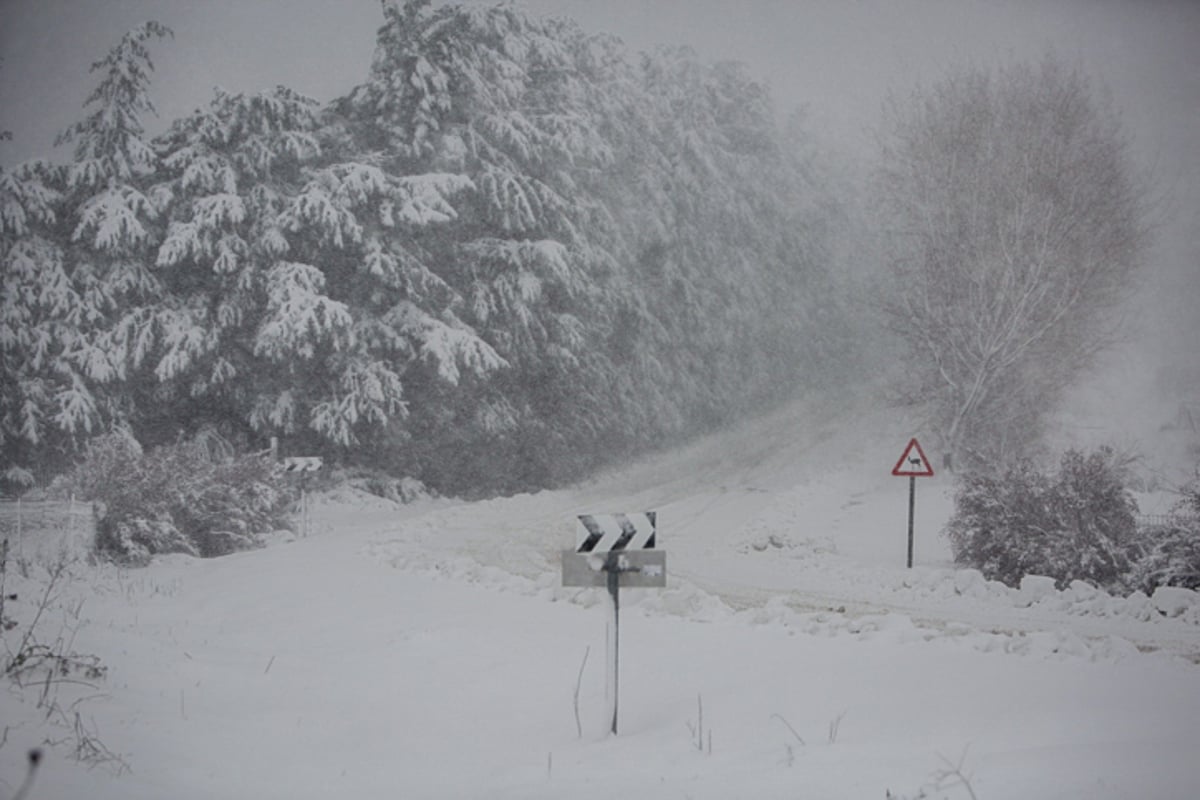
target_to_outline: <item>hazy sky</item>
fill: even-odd
[[[1167,153],[1190,155],[1189,170],[1200,173],[1200,2],[1193,0],[732,0],[530,0],[522,5],[537,14],[558,14],[576,19],[586,30],[614,32],[634,50],[660,43],[689,43],[706,57],[740,59],[771,83],[781,108],[805,104],[817,129],[852,143],[869,142],[863,131],[874,122],[884,90],[936,76],[946,65],[967,59],[990,61],[1054,48],[1061,56],[1078,61],[1112,88],[1144,153],[1160,159]],[[153,93],[163,123],[207,102],[213,85],[249,92],[281,83],[325,101],[346,91],[365,76],[380,19],[379,0],[0,0],[0,126],[13,130],[16,140],[0,149],[0,160],[7,164],[46,152],[54,135],[78,117],[91,82],[87,68],[137,22],[154,18],[174,29],[176,40],[152,45],[156,68]]]
[[[849,154],[870,155],[870,135],[885,92],[935,78],[949,65],[966,60],[989,62],[1052,50],[1077,63],[1109,87],[1134,139],[1139,159],[1159,177],[1167,211],[1150,273],[1174,294],[1200,291],[1200,113],[1200,0],[606,0],[529,0],[523,4],[530,12],[574,17],[586,31],[616,33],[635,51],[660,43],[691,45],[705,57],[739,59],[770,83],[782,112],[803,104],[813,130]],[[237,91],[255,91],[280,83],[326,102],[365,78],[381,16],[378,0],[0,0],[0,128],[13,131],[14,140],[0,144],[0,165],[49,154],[54,135],[78,118],[92,80],[87,68],[136,23],[153,18],[173,28],[176,39],[151,44],[156,70],[152,91],[161,119],[147,122],[152,132],[209,100],[214,85]]]

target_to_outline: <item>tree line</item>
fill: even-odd
[[[369,75],[347,94],[323,106],[285,86],[254,93],[216,91],[212,101],[150,138],[152,49],[172,33],[153,21],[131,31],[92,69],[96,82],[82,118],[59,138],[73,149],[68,163],[31,162],[0,173],[0,355],[4,360],[0,434],[8,486],[40,482],[72,461],[91,436],[118,429],[149,447],[211,428],[246,451],[280,436],[288,450],[419,478],[442,492],[520,491],[570,480],[617,456],[663,445],[809,388],[873,373],[861,354],[899,341],[889,379],[899,398],[922,409],[932,435],[963,469],[997,466],[1030,454],[1057,399],[1119,332],[1112,323],[1132,289],[1148,238],[1146,192],[1133,166],[1117,115],[1083,73],[1052,58],[993,69],[955,67],[939,82],[894,96],[884,109],[868,229],[851,229],[799,123],[780,124],[768,88],[737,63],[711,63],[680,47],[631,55],[615,37],[586,33],[570,20],[534,18],[511,6],[433,6],[426,0],[385,4]],[[871,280],[848,292],[837,265],[847,237],[881,240]]]
[[[443,491],[522,490],[577,476],[607,458],[672,440],[778,398],[838,358],[849,338],[837,334],[837,300],[825,257],[817,186],[805,157],[777,122],[768,91],[738,64],[707,64],[687,49],[664,49],[632,58],[614,37],[587,35],[569,20],[533,18],[512,7],[438,6],[414,0],[385,7],[371,70],[363,83],[325,107],[285,86],[254,94],[217,91],[209,104],[148,137],[153,49],[172,32],[153,21],[131,31],[96,65],[85,117],[59,137],[73,149],[69,163],[30,162],[0,175],[0,249],[5,281],[0,330],[5,367],[0,426],[9,483],[42,479],[69,461],[90,436],[117,428],[150,446],[211,426],[248,449],[280,436],[288,448],[417,476]]]

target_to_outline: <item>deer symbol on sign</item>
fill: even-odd
[[[917,441],[913,437],[892,470],[892,475],[916,477],[931,477],[934,473],[928,460]]]

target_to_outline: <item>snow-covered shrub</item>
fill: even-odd
[[[357,470],[355,474],[349,477],[346,481],[349,485],[375,496],[401,504],[407,504],[431,497],[433,493],[420,481],[411,477],[396,478],[375,470]]]
[[[234,457],[211,447],[212,436],[161,447],[144,454],[126,436],[112,435],[96,439],[89,448],[89,457],[74,473],[77,491],[97,504],[96,549],[100,555],[125,563],[144,564],[156,553],[181,552],[204,557],[221,555],[255,546],[258,534],[283,527],[287,491],[269,459],[253,455]]]
[[[997,474],[979,473],[966,476],[955,498],[955,511],[946,528],[957,564],[977,568],[987,577],[1017,588],[1026,574],[1052,577],[1060,588],[1077,579],[1107,587],[1121,587],[1128,579],[1136,536],[1136,503],[1123,485],[1121,464],[1111,449],[1103,448],[1088,455],[1072,450],[1063,455],[1057,474],[1044,474],[1028,461],[1018,463]]]
[[[1070,538],[1062,555],[1065,560],[1061,581],[1065,584],[1075,579],[1089,580],[1104,586],[1118,586],[1128,577],[1135,545],[1137,504],[1126,487],[1123,456],[1106,447],[1086,456],[1078,451],[1068,451],[1062,459],[1057,485],[1056,512]]]
[[[1150,526],[1142,530],[1143,544],[1143,554],[1136,564],[1131,583],[1148,592],[1159,586],[1176,586],[1200,590],[1200,518],[1176,518],[1167,523]]]
[[[1133,572],[1131,584],[1151,595],[1157,587],[1170,586],[1200,590],[1200,477],[1184,490],[1183,497],[1163,522],[1147,526],[1141,529],[1140,555]]]
[[[1047,478],[1028,463],[1021,463],[998,475],[979,473],[968,475],[955,496],[955,510],[945,530],[957,563],[978,568],[986,577],[1017,587],[1026,574],[1039,574],[1045,531],[1054,527],[1045,498],[1049,490]]]

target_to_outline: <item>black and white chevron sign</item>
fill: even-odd
[[[319,471],[323,465],[323,459],[320,457],[287,457],[282,460],[282,467],[284,472],[304,472]]]
[[[651,511],[640,513],[579,515],[576,533],[576,553],[605,553],[614,551],[651,549],[655,548],[656,528],[656,512]]]

